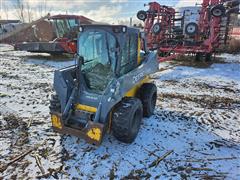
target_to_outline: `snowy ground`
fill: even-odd
[[[0,179],[24,179],[28,176],[31,180],[37,177],[46,179],[75,179],[171,179],[240,179],[240,55],[222,54],[214,64],[197,64],[190,61],[185,61],[170,63],[164,63],[160,65],[160,71],[153,76],[158,87],[158,105],[154,116],[143,120],[140,132],[135,142],[129,145],[118,142],[112,135],[107,134],[100,147],[89,145],[82,140],[72,136],[62,136],[52,131],[48,111],[49,99],[52,92],[53,69],[68,65],[74,62],[48,61],[50,57],[46,54],[41,55],[41,61],[39,54],[12,51],[9,47],[0,45],[0,157]],[[7,164],[25,152],[29,153],[12,164]],[[168,152],[168,157],[157,163],[157,160]]]

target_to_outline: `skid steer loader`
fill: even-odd
[[[150,117],[154,112],[157,96],[157,89],[153,82],[152,83],[148,76],[158,70],[158,61],[155,53],[147,50],[144,36],[138,29],[120,25],[84,25],[79,28],[78,43],[78,48],[75,65],[55,71],[54,78],[54,93],[50,101],[50,111],[52,124],[54,130],[60,133],[73,135],[84,138],[87,142],[97,145],[101,143],[104,133],[112,131],[114,136],[119,140],[126,143],[132,143],[135,139],[138,133],[143,116]]]

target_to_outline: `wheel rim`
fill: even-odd
[[[160,30],[160,26],[158,25],[154,25],[153,30],[154,33],[158,33]]]
[[[143,14],[139,14],[139,18],[140,20],[144,20],[145,19],[145,15]]]
[[[137,14],[137,18],[140,20],[144,21],[147,17],[147,16],[145,11],[139,11]]]
[[[193,25],[189,25],[187,28],[187,32],[192,34],[193,33],[196,31],[196,27]]]
[[[213,15],[216,16],[217,16],[217,17],[222,15],[222,11],[219,9],[214,9],[213,11]]]

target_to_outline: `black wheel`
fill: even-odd
[[[190,36],[193,36],[197,34],[198,32],[198,25],[196,23],[192,22],[191,22],[187,24],[185,28],[185,33]]]
[[[138,19],[144,21],[145,21],[146,17],[147,19],[147,15],[146,11],[142,10],[140,10],[139,12],[138,10],[137,17]]]
[[[208,61],[208,62],[212,60],[212,53],[206,53],[205,56],[205,60]]]
[[[224,16],[226,11],[225,7],[221,4],[216,4],[218,5],[213,6],[210,11],[212,16],[216,17],[220,17]]]
[[[143,113],[142,104],[140,100],[136,98],[124,98],[117,106],[113,113],[112,122],[112,128],[113,134],[118,140],[123,142],[126,143],[132,143],[135,139],[138,133],[143,115],[142,116]]]
[[[55,93],[51,95],[50,103],[49,110],[50,108],[50,112],[61,112],[61,107],[59,98],[57,94]]]
[[[200,61],[202,58],[202,53],[196,53],[195,60],[196,61]]]
[[[159,23],[155,23],[157,24],[154,24],[152,28],[152,32],[156,35],[158,35],[161,31],[161,24]]]
[[[143,84],[139,91],[141,102],[142,100],[143,108],[143,113],[144,117],[151,117],[149,116],[153,115],[155,109],[157,97],[157,88],[155,84],[151,83],[145,83],[147,84]]]

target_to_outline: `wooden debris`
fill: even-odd
[[[190,162],[196,162],[211,161],[217,161],[224,160],[228,160],[239,159],[236,157],[220,157],[218,158],[213,158],[199,159],[188,159],[185,161]]]
[[[24,153],[23,153],[20,155],[14,158],[9,162],[4,165],[0,165],[0,171],[1,173],[5,171],[8,167],[9,166],[18,161],[22,159],[27,155],[29,154],[36,149],[38,149],[38,147],[42,146],[47,143],[46,142],[45,140],[44,143],[35,145],[35,146]]]
[[[208,161],[212,161],[223,160],[230,160],[237,159],[237,157],[227,157],[223,158],[207,158]]]
[[[31,117],[28,122],[27,127],[28,128],[31,126],[33,119],[32,117]]]
[[[40,175],[39,175],[34,178],[38,179],[45,178],[50,178],[48,177],[52,176],[56,179],[60,179],[55,176],[57,175],[53,175],[60,172],[61,172],[66,175],[69,175],[65,172],[62,172],[63,165],[61,165],[61,166],[55,169],[53,169],[49,168],[47,173]]]
[[[109,180],[114,180],[115,178],[115,167],[113,166],[110,171],[109,178]]]
[[[4,172],[8,167],[9,166],[17,161],[21,160],[23,158],[34,150],[33,148],[20,155],[16,157],[6,164],[1,166],[0,168],[0,172]]]
[[[186,168],[186,170],[195,171],[214,171],[214,170],[210,168],[196,167],[190,167]]]
[[[199,178],[208,180],[215,179],[225,179],[226,177],[226,175],[211,175],[203,174],[199,174],[198,176]],[[196,174],[195,176],[197,176]]]
[[[163,160],[172,153],[173,153],[173,150],[171,150],[169,151],[162,156],[157,159],[150,164],[149,167],[150,168],[156,166]]]
[[[145,148],[143,149],[149,153],[149,156],[154,155],[152,156],[158,157],[159,157],[159,156],[155,154],[156,150],[155,151],[151,151]]]
[[[40,158],[38,154],[35,154],[34,157],[38,166],[40,170],[43,175],[45,174],[45,171],[41,163],[41,162]]]

